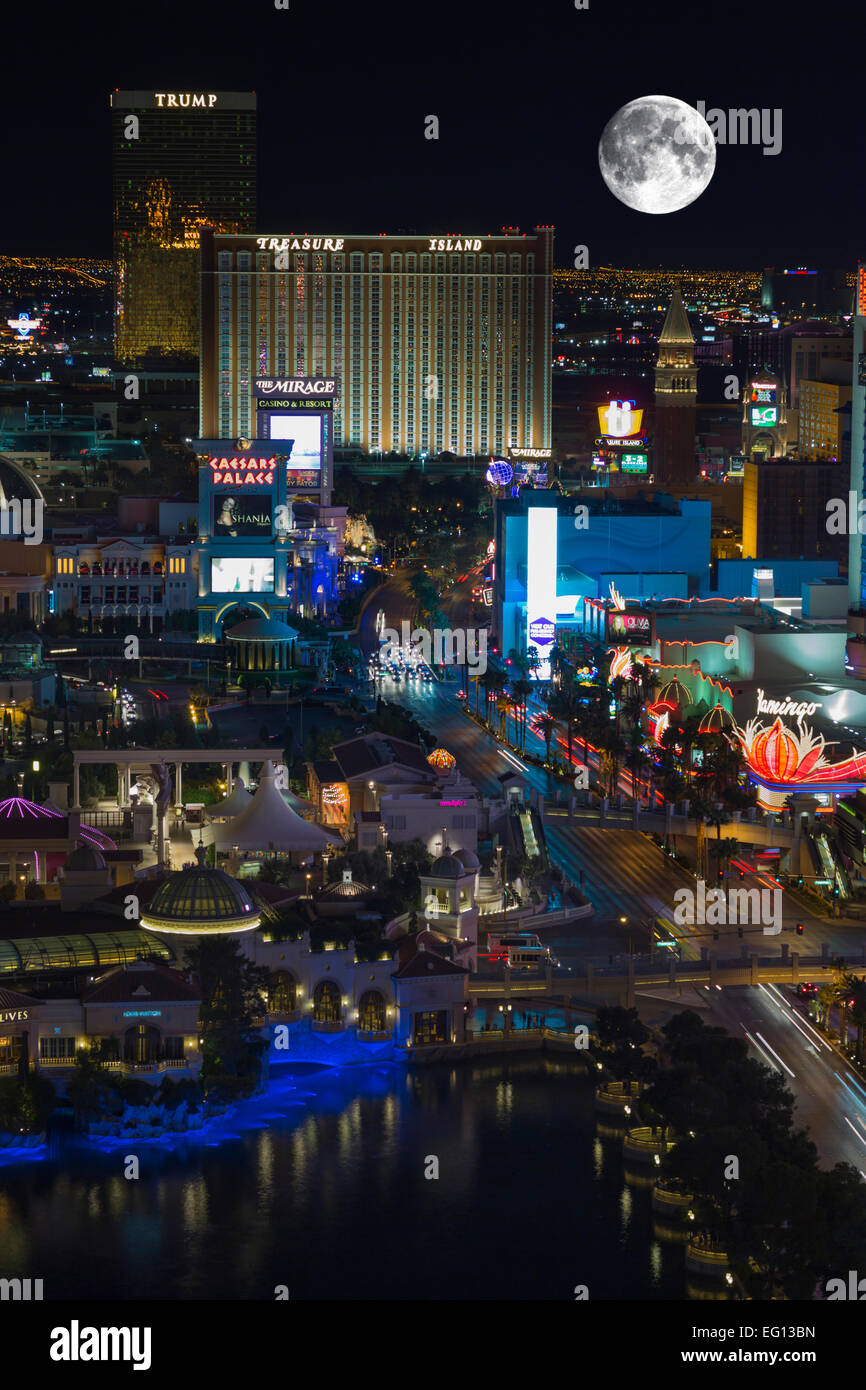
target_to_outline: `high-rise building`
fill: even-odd
[[[834,362],[832,367],[847,368],[847,379],[844,383],[837,380],[810,380],[803,378],[800,383],[800,404],[797,423],[798,457],[804,460],[842,459],[842,435],[847,426],[846,409],[851,402],[850,364]]]
[[[845,495],[847,480],[843,464],[835,459],[812,462],[778,458],[757,461],[747,460],[744,467],[743,504],[742,559],[835,559],[843,563],[847,557],[848,545],[847,536],[828,533],[828,502]]]
[[[796,333],[790,341],[789,412],[800,406],[800,384],[802,380],[817,381],[841,381],[845,379],[850,382],[852,353],[852,338],[850,333],[840,329],[835,333],[809,334]]]
[[[851,445],[850,488],[858,508],[864,497],[864,456],[866,452],[866,263],[858,265],[853,324],[853,362],[851,412]],[[866,524],[862,515],[849,519],[849,604],[856,610],[866,609],[866,595],[863,590],[864,573],[863,556],[864,537],[860,527]],[[866,621],[862,620],[857,635],[866,638]]]
[[[541,227],[523,237],[511,228],[497,236],[345,235],[234,236],[202,234],[202,283],[201,434],[213,438],[249,437],[256,424],[255,379],[305,376],[337,381],[333,439],[338,449],[354,446],[370,452],[502,454],[508,449],[551,447],[551,314],[553,227]]]
[[[655,414],[654,469],[656,482],[671,489],[686,489],[694,484],[696,469],[696,424],[697,372],[694,359],[695,345],[679,286],[674,291],[660,337],[655,373]]]
[[[199,352],[199,232],[204,228],[234,233],[253,230],[256,218],[256,97],[254,93],[117,91],[111,95],[115,288],[115,354],[118,364],[135,365],[152,358],[195,359]]]

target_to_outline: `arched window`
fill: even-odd
[[[359,1013],[358,1022],[359,1031],[372,1032],[381,1032],[387,1028],[385,998],[379,990],[368,990],[360,998],[358,1009]]]
[[[339,989],[333,981],[322,981],[315,988],[313,999],[313,1020],[317,1022],[331,1023],[340,1021],[342,1016],[341,997]]]
[[[268,993],[268,1009],[270,1013],[288,1013],[294,1011],[296,1007],[297,983],[293,975],[286,971],[271,971]]]

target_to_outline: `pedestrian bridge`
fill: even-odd
[[[539,806],[543,819],[555,824],[573,827],[586,826],[596,828],[630,830],[667,837],[682,836],[696,837],[698,824],[692,816],[675,813],[671,804],[657,811],[646,810],[635,803],[618,808],[605,803],[591,802],[581,803],[577,797],[572,797],[568,803],[546,800],[543,805],[539,796]],[[722,836],[732,836],[741,842],[763,846],[790,849],[803,838],[790,823],[785,824],[769,817],[735,813],[729,823],[722,827]],[[705,825],[704,834],[711,841],[716,838],[713,828]]]
[[[805,957],[794,954],[765,958],[754,955],[742,959],[724,960],[714,957],[698,961],[667,961],[663,967],[651,964],[643,965],[630,960],[624,968],[620,965],[596,967],[589,963],[569,971],[549,969],[536,975],[521,976],[510,970],[504,970],[501,976],[473,975],[468,982],[469,996],[478,1002],[557,1000],[565,1005],[571,999],[588,997],[613,998],[627,1007],[634,1007],[635,994],[660,989],[709,986],[748,986],[830,981],[836,977],[837,969],[827,956]],[[861,966],[847,962],[853,969],[866,967],[866,959]]]

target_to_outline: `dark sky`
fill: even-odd
[[[390,231],[494,233],[503,225],[555,224],[558,264],[571,264],[571,247],[586,243],[591,265],[748,266],[799,264],[852,267],[866,252],[866,197],[860,157],[864,94],[851,65],[858,53],[859,10],[837,0],[766,7],[741,0],[698,4],[675,0],[592,0],[583,12],[569,0],[500,5],[493,0],[290,0],[289,11],[276,11],[271,0],[158,0],[140,5],[94,0],[84,5],[18,3],[3,21],[8,81],[0,143],[5,209],[0,225],[0,252],[109,255],[111,243],[109,108],[110,89],[255,89],[259,98],[259,230],[352,233]],[[625,101],[655,92],[714,107],[782,108],[782,153],[765,157],[760,147],[718,147],[716,173],[705,195],[683,211],[657,217],[629,210],[606,189],[598,169],[597,144],[606,121]],[[424,117],[439,116],[440,140],[424,140]]]

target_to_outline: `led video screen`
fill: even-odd
[[[217,536],[269,538],[272,532],[272,497],[259,494],[246,495],[230,490],[214,491],[214,512],[213,535]]]
[[[765,406],[752,406],[750,416],[752,426],[760,426],[767,427],[776,425],[778,418],[778,407],[770,405]]]
[[[216,593],[237,593],[274,592],[274,559],[266,557],[220,557],[212,559],[211,572],[211,590]]]
[[[287,453],[287,468],[291,471],[320,471],[322,460],[322,417],[314,412],[281,412],[270,415],[269,439],[281,441],[280,453]]]

